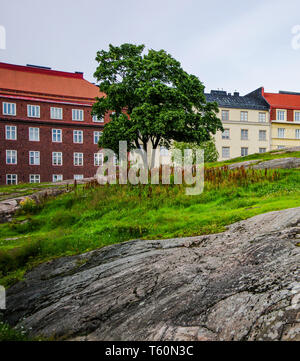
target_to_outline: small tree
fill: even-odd
[[[173,148],[181,150],[183,156],[185,149],[189,149],[193,150],[193,155],[197,149],[203,149],[204,151],[204,161],[207,162],[214,162],[218,160],[219,154],[216,148],[214,138],[211,138],[210,140],[203,142],[200,144],[194,143],[174,142]],[[195,158],[193,161],[194,161],[195,164]]]
[[[105,125],[103,134],[99,141],[99,147],[108,148],[118,153],[119,141],[127,141],[129,150],[141,147],[147,151],[147,145],[150,141],[153,149],[155,149],[162,145],[169,149],[172,140],[180,142],[191,142],[199,144],[210,139],[211,134],[215,134],[217,130],[222,130],[222,124],[216,115],[218,108],[216,103],[207,103],[204,94],[204,87],[198,78],[185,72],[178,61],[164,51],[149,50],[147,54],[143,54],[144,45],[123,44],[119,47],[110,46],[108,51],[102,50],[97,52],[96,60],[99,64],[94,75],[99,83],[100,90],[107,95],[99,97],[93,107],[93,114],[103,117],[110,110],[115,111],[110,115],[111,121]]]

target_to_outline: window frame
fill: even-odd
[[[6,174],[6,185],[17,185],[18,183],[18,175],[16,174]],[[16,182],[14,183],[8,183],[8,176],[15,176]]]
[[[78,108],[74,109],[76,108],[72,109],[72,121],[84,121],[84,110],[82,109],[76,109]],[[74,114],[82,114],[82,119],[78,119],[74,117]]]
[[[259,129],[259,141],[267,141],[267,131],[262,129]],[[262,138],[261,139],[261,134],[264,134],[264,137]]]
[[[36,184],[41,183],[40,178],[40,174],[30,174],[29,177],[29,183],[32,184]],[[32,175],[34,177],[38,176],[38,182],[34,181],[32,183],[31,179]]]
[[[54,128],[51,129],[52,141],[54,143],[62,143],[62,129]],[[57,131],[55,132],[59,131],[60,133],[60,140],[56,140],[54,140],[54,131]],[[56,134],[56,139],[57,139],[57,132]]]
[[[286,119],[286,111],[283,109],[277,109],[276,112],[276,120],[279,121],[284,121],[285,123]],[[284,117],[284,119],[279,119],[279,113],[283,113]]]
[[[28,140],[34,142],[39,142],[40,140],[40,128],[38,127],[29,127],[28,130],[28,134],[29,132],[28,136]],[[38,130],[38,139],[30,139],[30,131],[31,129]]]
[[[285,128],[277,128],[277,138],[282,139],[286,138],[285,137]],[[282,129],[283,133],[283,136],[279,136],[281,135],[279,134]]]
[[[99,166],[97,167],[102,166],[103,166],[104,161],[104,157],[103,153],[101,153],[97,152],[99,153],[94,153],[94,166]],[[97,156],[101,156],[101,161],[100,163],[102,164],[96,164],[96,160]]]
[[[240,121],[243,122],[248,122],[248,111],[240,111]],[[245,119],[243,119],[245,115],[246,115]]]
[[[83,130],[73,130],[73,143],[76,144],[83,144],[84,141],[83,136]],[[81,134],[81,142],[75,141],[75,132],[80,132]],[[77,136],[78,138],[78,133]]]
[[[54,183],[58,182],[63,181],[63,174],[52,174],[52,182]],[[54,177],[56,176],[61,176],[61,180],[58,180],[54,181]]]
[[[3,103],[2,101],[2,115],[16,116],[17,112],[17,111],[16,107],[17,109],[16,103],[8,102],[4,101]],[[5,105],[13,105],[14,113],[9,113],[4,111]]]
[[[39,105],[27,104],[27,117],[32,118],[40,118],[40,107]],[[32,109],[34,108],[38,109],[38,115],[34,115],[30,114],[30,108],[32,113]]]
[[[93,135],[94,144],[98,144],[100,137],[104,134],[103,133],[102,131],[95,131],[94,130]],[[98,140],[96,143],[95,141],[95,137],[96,137],[95,133],[99,133]]]
[[[18,154],[17,150],[15,150],[7,149],[5,154],[6,156],[6,165],[17,165],[18,163],[18,157],[17,152]],[[9,163],[7,162],[8,158],[8,152],[15,152],[15,158],[16,162],[14,163]],[[13,159],[12,155],[11,154],[10,158]]]
[[[226,147],[222,147],[222,158],[229,159],[230,157],[230,147],[224,146]],[[228,150],[228,156],[224,156],[224,151],[225,149]]]
[[[241,129],[241,140],[247,140],[245,141],[249,140],[249,129]],[[246,132],[246,137],[243,136],[243,132]]]
[[[241,147],[241,157],[244,157],[249,155],[249,148],[247,147]],[[246,154],[243,155],[243,150],[246,150]]]
[[[5,125],[5,140],[17,140],[17,126],[11,125]],[[8,132],[8,128],[15,128],[15,138],[11,138],[7,137]],[[11,131],[10,129],[10,133],[11,135]]]
[[[38,165],[39,167],[40,163],[40,151],[36,151],[33,150],[29,151],[29,165]],[[34,153],[33,155],[33,159],[34,161],[35,162],[31,163],[31,159],[32,157],[30,153]],[[36,152],[38,155],[38,163],[35,163],[36,158],[37,160],[36,156]]]
[[[83,166],[84,164],[84,156],[83,152],[74,152],[73,155],[73,165],[76,166]],[[76,164],[76,159],[77,161],[81,159],[82,160],[82,164]],[[78,155],[83,155],[80,157],[78,157]]]
[[[260,123],[266,123],[267,121],[267,114],[264,112],[259,112],[258,117],[259,124]],[[264,120],[261,120],[261,117],[262,115]]]
[[[226,130],[225,128],[223,133],[222,131],[222,140],[230,140],[230,128],[226,128]],[[227,136],[224,134],[227,130],[228,132],[228,136]]]
[[[63,108],[59,107],[50,107],[50,119],[63,120]],[[60,117],[52,116],[56,113],[55,112],[54,110],[58,110],[59,108],[61,115]]]
[[[52,152],[52,166],[62,166],[63,164],[63,152]],[[54,154],[57,154],[55,155],[60,154],[61,156],[60,155],[61,163],[62,164],[55,164],[54,161]]]
[[[224,108],[221,112],[221,120],[224,121],[229,121],[229,110],[224,110]],[[223,115],[226,114],[227,115],[224,119]]]

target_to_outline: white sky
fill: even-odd
[[[293,50],[291,45],[292,37],[291,29],[300,22],[300,0],[225,0],[106,0],[0,0],[0,24],[6,28],[6,50],[0,50],[0,61],[23,65],[32,64],[47,66],[57,70],[72,71],[83,71],[87,80],[94,81],[93,76],[96,66],[95,58],[97,50],[108,48],[108,44],[119,45],[126,42],[139,44],[143,43],[149,48],[166,50],[179,60],[185,70],[198,76],[207,89],[222,89],[232,92],[236,90],[243,94],[262,86],[268,91],[288,90],[293,91],[300,91],[300,50]]]

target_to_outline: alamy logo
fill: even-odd
[[[4,26],[0,25],[0,50],[5,50],[6,48],[6,30]]]
[[[173,183],[175,184],[186,184],[186,195],[198,195],[202,193],[204,188],[204,149],[198,149],[194,152],[190,149],[185,149],[183,155],[180,149],[174,149],[169,156],[165,157],[164,164],[162,162],[160,150],[152,149],[149,153],[142,149],[137,149],[131,150],[128,155],[127,141],[119,141],[119,150],[118,165],[116,168],[116,156],[112,149],[103,149],[99,152],[102,153],[103,159],[108,159],[97,169],[96,178],[99,184],[117,184],[117,177],[120,184],[130,184],[134,185],[141,184],[159,184],[160,182],[165,185]]]
[[[292,37],[291,45],[293,50],[299,50],[300,48],[300,25],[295,25],[291,30],[292,34],[294,34],[293,39]]]
[[[6,292],[4,287],[0,285],[0,310],[2,310],[6,309]]]

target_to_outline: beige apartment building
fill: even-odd
[[[212,90],[210,94],[206,94],[207,101],[212,102],[217,102],[220,110],[218,114],[223,124],[224,132],[219,132],[215,135],[216,145],[219,155],[219,160],[225,160],[256,153],[263,153],[270,150],[271,138],[271,131],[269,111],[269,106],[263,97],[258,96],[260,89],[259,89],[245,96],[241,96],[236,92],[232,94],[218,90]]]

